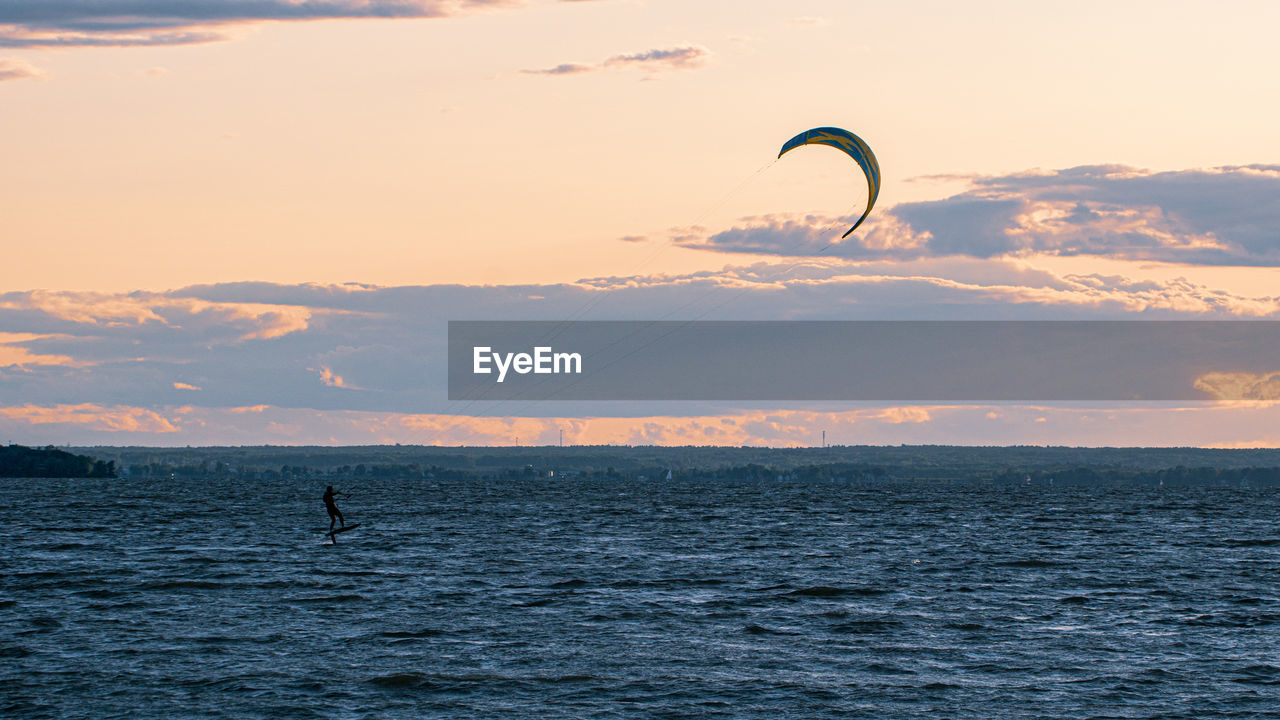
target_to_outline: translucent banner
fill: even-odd
[[[594,400],[863,401],[926,402],[1280,400],[1280,322],[1264,321],[454,321],[449,323],[448,378],[449,400]]]

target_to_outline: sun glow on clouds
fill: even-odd
[[[326,386],[340,388],[349,388],[342,376],[336,374],[328,367],[322,366],[315,372],[318,372],[321,380]]]
[[[194,287],[163,294],[98,295],[100,307],[80,293],[11,293],[0,296],[0,321],[17,331],[0,335],[0,393],[34,408],[72,402],[159,408],[176,401],[175,392],[194,399],[237,441],[254,441],[232,426],[273,414],[270,408],[319,408],[332,418],[359,418],[361,439],[386,437],[395,442],[497,442],[514,420],[463,417],[452,423],[449,413],[467,411],[444,400],[438,371],[445,363],[442,327],[455,307],[472,307],[489,317],[563,318],[591,302],[605,312],[625,311],[641,319],[668,316],[682,307],[692,315],[723,307],[724,314],[709,319],[872,319],[892,314],[905,319],[990,318],[1085,318],[1113,319],[1136,311],[1171,320],[1280,316],[1280,297],[1242,297],[1180,278],[1131,280],[1122,275],[1053,273],[1012,261],[937,258],[903,262],[811,258],[799,263],[776,260],[691,275],[601,278],[568,285],[509,287],[440,286],[364,289],[358,293],[318,286],[288,286],[263,283]],[[820,418],[776,412],[735,417],[734,424],[665,416],[643,422],[599,417],[555,425],[578,442],[647,443],[809,444],[813,423],[840,424],[853,417],[866,426],[922,431],[881,436],[891,442],[950,438],[924,431],[937,426],[938,408],[899,408]],[[284,427],[303,422],[298,438],[352,437],[347,429],[314,431],[323,421],[276,418]],[[546,438],[551,422],[534,418],[509,435]],[[600,416],[634,415],[632,408],[585,409]],[[36,423],[41,416],[27,412],[8,416]],[[522,412],[534,416],[558,414],[541,407]]]
[[[253,406],[244,406],[228,408],[227,411],[231,413],[241,414],[244,413],[261,413],[267,410],[271,406],[263,405],[255,405]]]
[[[1245,372],[1211,372],[1197,377],[1194,382],[1194,387],[1213,396],[1216,400],[1227,401],[1260,401],[1265,402],[1280,401],[1280,372],[1265,374],[1257,374]]]
[[[818,442],[824,429],[834,438],[844,433],[851,436],[862,428],[877,425],[923,424],[932,421],[932,413],[948,408],[900,407],[862,409],[831,413],[792,410],[747,411],[730,415],[686,417],[663,416],[566,418],[488,417],[349,411],[318,411],[261,406],[222,408],[177,407],[165,410],[172,420],[152,409],[84,404],[47,407],[25,406],[0,408],[0,418],[38,425],[61,424],[79,425],[111,434],[141,434],[208,431],[228,433],[214,438],[202,438],[200,442],[235,443],[250,435],[260,441],[305,443],[360,442],[489,445],[548,445],[560,443],[562,431],[565,444],[616,445],[755,445],[806,446]]]
[[[686,247],[717,252],[763,254],[800,257],[822,254],[856,260],[908,260],[931,257],[1015,258],[1028,255],[1087,256],[1110,260],[1157,261],[1203,266],[1241,266],[1274,267],[1280,264],[1280,246],[1274,230],[1278,216],[1274,205],[1279,168],[1265,165],[1224,167],[1157,173],[1120,164],[969,178],[967,189],[941,200],[905,203],[876,210],[862,231],[846,240],[835,240],[833,231],[844,218],[809,215],[777,214],[741,218],[731,228],[710,234],[672,231],[673,242]]]
[[[30,405],[0,408],[0,418],[16,420],[35,425],[58,424],[82,425],[94,430],[114,432],[147,433],[171,433],[180,431],[176,425],[155,411],[143,408],[124,406],[107,406],[85,403],[77,405],[58,405],[51,407],[39,407]]]
[[[188,406],[153,409],[91,404],[0,408],[0,431],[20,441],[43,442],[51,435],[80,435],[86,444],[391,444],[510,446],[556,445],[560,442],[583,445],[695,445],[803,447],[820,445],[825,429],[829,444],[955,444],[1115,445],[1118,432],[1130,445],[1253,447],[1274,446],[1274,429],[1280,421],[1280,402],[1194,404],[1172,408],[1010,406],[927,406],[864,408],[832,412],[803,410],[743,411],[723,415],[555,418],[462,416],[270,407],[205,408]]]
[[[75,367],[88,365],[85,363],[79,363],[69,356],[33,353],[28,349],[20,346],[21,343],[44,339],[59,337],[55,335],[28,333],[18,333],[0,332],[0,367],[10,367],[28,365],[58,365]]]
[[[66,291],[56,292],[39,290],[23,293],[11,293],[0,300],[0,309],[38,311],[55,318],[73,323],[109,327],[134,326],[153,324],[179,329],[192,325],[223,325],[232,331],[231,340],[238,341],[271,339],[307,329],[315,309],[301,306],[246,302],[217,302],[157,293],[110,294]]]
[[[1121,274],[1051,272],[1011,259],[931,258],[903,261],[809,258],[797,263],[775,259],[711,272],[592,279],[573,284],[511,287],[439,286],[359,289],[250,283],[191,287],[167,293],[94,294],[45,292],[0,294],[0,321],[18,331],[0,335],[0,358],[25,362],[17,371],[0,368],[0,389],[24,406],[6,411],[4,429],[42,443],[52,428],[74,442],[290,443],[367,442],[502,444],[560,442],[610,444],[812,445],[826,428],[830,442],[1021,442],[1164,443],[1165,434],[1139,432],[1114,422],[1092,436],[1074,426],[1069,414],[1022,415],[1000,408],[895,407],[822,413],[807,410],[722,412],[724,407],[706,408],[692,416],[634,417],[634,408],[585,409],[595,415],[566,420],[552,417],[493,418],[450,415],[467,410],[444,401],[436,371],[444,361],[440,328],[457,307],[477,308],[488,317],[564,317],[589,303],[651,319],[687,307],[691,315],[722,307],[734,319],[875,318],[890,314],[932,320],[941,307],[969,320],[1019,309],[1027,319],[1057,312],[1088,319],[1151,311],[1170,318],[1280,317],[1280,297],[1243,297],[1178,277],[1132,280]],[[1183,435],[1185,445],[1253,438],[1247,427],[1236,437]],[[168,408],[177,394],[200,400],[181,414]],[[541,407],[522,411],[530,415],[557,413]],[[969,422],[953,422],[967,412]]]
[[[1267,317],[1280,313],[1280,297],[1250,297],[1237,295],[1181,278],[1156,281],[1131,281],[1122,276],[1068,274],[1060,276],[1044,275],[1051,281],[1038,284],[1023,284],[1014,276],[1004,283],[998,270],[1003,263],[985,260],[992,271],[987,279],[950,279],[946,267],[929,268],[904,264],[893,266],[863,262],[850,263],[833,259],[813,259],[787,265],[782,263],[727,267],[719,273],[680,277],[631,278],[610,287],[603,281],[586,281],[601,289],[674,287],[698,281],[714,283],[721,287],[760,291],[806,288],[835,293],[839,288],[846,298],[865,292],[918,293],[925,286],[958,298],[963,296],[992,305],[1031,305],[1067,309],[1137,312],[1163,311],[1193,315],[1207,314],[1246,317]],[[1006,265],[1010,276],[1016,275],[1019,264],[1010,260]],[[1035,271],[1035,265],[1022,264],[1023,269]],[[1195,275],[1195,269],[1183,268],[1186,275]]]

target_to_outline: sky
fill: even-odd
[[[681,444],[794,445],[879,443],[1280,446],[1280,410],[1271,399],[1156,406],[1013,406],[450,403],[442,363],[448,319],[1280,319],[1279,53],[1271,37],[1280,7],[1270,2],[789,2],[685,0],[0,0],[0,441],[42,444],[555,443]],[[856,131],[876,151],[884,181],[874,212],[854,236],[833,244],[866,204],[866,182],[847,157],[822,147],[775,155],[796,132],[825,124]]]

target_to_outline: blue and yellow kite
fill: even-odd
[[[841,238],[846,237],[861,225],[871,211],[877,198],[880,184],[880,170],[875,156],[869,146],[855,134],[839,128],[829,127],[820,127],[801,132],[783,145],[778,157],[797,147],[804,145],[817,144],[830,146],[846,153],[860,165],[866,176],[868,183],[868,200],[865,211],[857,221]]]

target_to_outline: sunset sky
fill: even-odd
[[[1280,54],[1273,39],[1280,9],[1274,2],[794,2],[671,0],[0,0],[0,441],[42,444],[530,443],[614,443],[803,445],[889,443],[1280,446],[1280,405],[968,406],[451,403],[445,398],[444,325],[450,319],[1280,319]],[[874,147],[885,179],[875,210],[857,234],[831,247],[866,203],[866,183],[850,159],[823,147],[774,156],[792,134],[821,124],[849,128]]]

